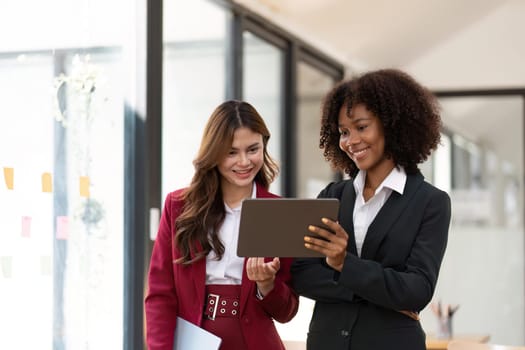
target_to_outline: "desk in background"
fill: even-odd
[[[450,339],[436,339],[432,334],[427,334],[426,345],[427,350],[447,350],[448,343],[453,340],[462,340],[474,342],[485,343],[489,342],[490,336],[488,335],[461,335],[455,336]],[[283,341],[287,350],[302,350],[306,349],[306,345],[305,341]]]
[[[488,335],[458,335],[453,337],[449,339],[438,339],[431,335],[432,334],[427,334],[426,345],[427,350],[446,350],[449,342],[453,340],[462,340],[466,341],[482,343],[487,343],[491,337]]]

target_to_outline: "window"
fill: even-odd
[[[225,100],[226,30],[228,13],[220,7],[208,1],[200,0],[191,1],[165,0],[164,5],[164,52],[162,132],[162,187],[163,199],[168,192],[189,185],[194,171],[192,162],[197,153],[204,126],[214,109]]]
[[[124,165],[123,146],[123,97],[122,48],[127,16],[122,2],[76,1],[65,3],[57,1],[12,2],[0,15],[0,31],[11,34],[0,43],[0,92],[3,97],[0,133],[0,287],[1,330],[0,348],[32,349],[103,348],[122,349],[123,327],[123,171]],[[116,8],[122,15],[114,18]],[[29,32],[26,27],[39,28]]]
[[[324,187],[336,178],[335,172],[330,168],[330,164],[324,159],[323,150],[319,148],[319,144],[321,120],[321,108],[322,102],[325,96],[334,84],[334,78],[310,65],[304,62],[299,62],[298,67],[298,86],[297,113],[298,119],[296,132],[298,143],[297,149],[298,155],[297,168],[298,166],[297,193],[298,197],[309,198],[315,198]]]
[[[441,98],[443,121],[448,133],[442,139],[442,144],[433,157],[434,183],[450,194],[452,202],[452,220],[446,254],[444,259],[434,297],[445,303],[461,304],[454,321],[454,328],[459,333],[490,333],[492,341],[496,343],[522,344],[525,319],[523,268],[524,259],[523,198],[523,120],[524,100],[522,96],[492,96],[458,96]],[[431,331],[437,328],[435,317],[428,309],[422,313],[423,327]],[[497,303],[486,303],[488,299],[500,301]],[[480,289],[481,284],[488,287]],[[465,271],[469,277],[465,279]]]
[[[282,166],[281,146],[283,99],[283,86],[282,81],[284,60],[282,50],[268,42],[256,36],[249,32],[243,32],[243,38],[244,42],[243,99],[252,104],[262,117],[271,133],[271,137],[268,146],[268,151],[272,158],[276,160],[280,167]],[[282,194],[281,189],[281,179],[279,176],[271,185],[271,191],[278,194]]]

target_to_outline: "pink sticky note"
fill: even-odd
[[[68,217],[66,216],[57,216],[56,221],[56,238],[60,240],[67,240],[69,235],[69,224]]]
[[[30,237],[31,229],[31,222],[32,218],[28,216],[22,216],[22,222],[21,227],[22,225],[21,233],[22,237],[26,237],[28,238]]]

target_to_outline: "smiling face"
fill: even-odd
[[[368,176],[378,175],[381,177],[386,177],[394,167],[394,161],[385,156],[385,140],[383,127],[379,118],[373,114],[362,104],[357,104],[351,109],[349,117],[346,113],[346,106],[343,106],[339,112],[338,125],[340,135],[339,146],[354,162],[359,169],[367,172]]]
[[[240,192],[251,193],[254,179],[257,174],[262,168],[264,160],[264,147],[262,135],[251,130],[245,127],[242,127],[235,130],[231,147],[227,153],[218,165],[218,170],[221,175],[221,184],[223,192]]]

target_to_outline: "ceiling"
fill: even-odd
[[[445,90],[456,89],[493,89],[510,87],[525,89],[525,42],[522,37],[525,30],[523,15],[525,11],[525,0],[234,0],[308,42],[341,61],[347,68],[348,74],[376,68],[395,67],[405,70],[431,89]],[[501,157],[521,166],[524,155],[515,144],[522,139],[523,100],[515,96],[513,102],[507,103],[497,98],[466,99],[444,104],[443,119],[445,124],[474,142],[493,150]]]
[[[300,33],[300,36],[331,52],[351,67],[363,68],[361,67],[407,66],[434,47],[485,16],[504,4],[506,0],[470,0],[452,1],[440,0],[376,0],[235,0],[247,7],[268,16],[289,30]]]

